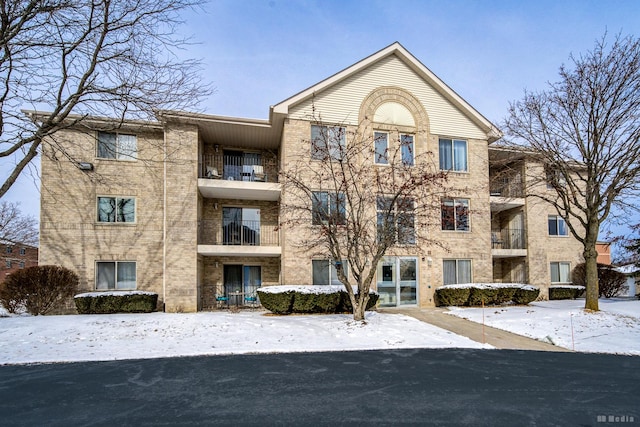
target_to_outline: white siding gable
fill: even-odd
[[[313,120],[312,103],[315,104],[316,114],[326,123],[341,123],[347,125],[357,125],[360,106],[365,97],[376,88],[383,86],[395,86],[407,90],[417,97],[423,105],[428,115],[430,123],[430,133],[437,135],[479,139],[486,139],[487,135],[479,127],[396,56],[391,55],[372,64],[365,69],[329,87],[320,93],[316,93],[314,99],[309,99],[290,107],[289,116],[296,119]]]

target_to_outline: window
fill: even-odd
[[[469,199],[443,199],[441,202],[441,216],[442,230],[463,231],[469,231]]]
[[[136,262],[125,262],[123,261],[107,262],[100,261],[96,263],[96,290],[129,290],[136,289]]]
[[[98,132],[98,150],[97,157],[109,159],[130,160],[135,160],[137,156],[137,137],[134,135],[104,132]]]
[[[403,164],[409,166],[414,166],[414,139],[413,135],[401,134],[400,138],[402,161]]]
[[[318,192],[312,192],[312,225],[319,225],[328,224],[337,225],[346,225],[346,202],[344,193]]]
[[[374,162],[377,164],[388,164],[388,133],[384,132],[374,132],[374,149],[375,147]]]
[[[21,248],[19,253],[21,254],[19,255],[25,255],[26,253],[26,248]]]
[[[317,160],[325,160],[329,158],[339,160],[345,148],[346,134],[346,129],[343,127],[331,127],[327,126],[311,125],[311,158]]]
[[[546,177],[547,189],[551,189],[559,187],[563,187],[567,184],[565,178],[560,170],[554,169],[548,165],[545,169],[546,173]]]
[[[377,232],[378,240],[381,241],[388,239],[390,244],[396,243],[408,245],[416,244],[415,225],[415,201],[411,198],[399,198],[393,204],[393,198],[384,196],[377,196]]]
[[[337,268],[342,268],[346,277],[348,275],[348,263],[344,261],[335,262],[330,260],[312,260],[312,265],[313,285],[343,285],[338,278]]]
[[[25,267],[25,262],[23,261],[22,260],[19,264],[19,268],[22,269],[26,268]]]
[[[10,246],[6,246],[6,252],[7,254],[11,254],[12,252],[12,247]]]
[[[443,281],[444,285],[470,283],[472,282],[471,267],[471,260],[467,259],[456,259],[452,260],[443,260]]]
[[[98,222],[107,222],[130,223],[135,222],[135,198],[107,197],[98,197]]]
[[[548,220],[548,231],[550,236],[567,236],[568,232],[565,221],[562,217],[555,215],[549,215]]]
[[[12,261],[10,260],[6,260],[6,268],[9,269],[12,267]]]
[[[551,283],[570,283],[570,262],[551,262],[550,266],[551,274]]]
[[[439,162],[441,170],[449,170],[459,172],[465,172],[468,170],[467,159],[467,141],[463,140],[449,139],[439,138]]]

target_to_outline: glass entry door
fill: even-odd
[[[391,307],[405,305],[413,305],[417,304],[417,287],[418,267],[417,258],[413,257],[386,257],[378,264],[377,279],[377,287],[379,295],[380,306],[387,307]]]

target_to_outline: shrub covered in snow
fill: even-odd
[[[469,299],[471,288],[469,287],[465,287],[443,286],[444,287],[437,288],[435,293],[436,305],[441,306],[459,306],[466,305]]]
[[[457,306],[468,305],[473,306],[497,304],[502,304],[512,301],[518,304],[527,304],[536,299],[539,293],[539,289],[529,285],[509,283],[494,283],[490,284],[476,283],[467,284],[446,285],[436,289],[436,305],[441,306]]]
[[[32,315],[44,314],[61,305],[74,294],[78,285],[78,276],[72,271],[64,267],[52,265],[44,265],[26,268],[10,274],[0,286],[0,303],[11,313],[15,313],[21,310],[25,310]]]
[[[314,286],[304,285],[300,286],[285,285],[281,286],[272,286],[260,288],[257,291],[261,304],[266,309],[276,314],[305,313],[331,313],[352,312],[352,307],[347,293],[343,286]],[[369,302],[367,306],[367,310],[371,309],[377,303],[378,297],[377,293],[371,291],[369,297]]]
[[[552,285],[549,289],[549,299],[552,300],[575,299],[582,295],[583,291],[585,290],[585,286],[571,285]]]
[[[115,291],[111,292],[92,292],[75,295],[74,299],[78,313],[83,314],[100,314],[123,313],[147,313],[155,311],[157,305],[158,295],[157,293],[141,291]]]
[[[537,299],[539,295],[540,291],[538,288],[528,285],[520,288],[516,290],[513,296],[513,302],[520,305],[527,305]]]

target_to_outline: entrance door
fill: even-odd
[[[223,281],[225,294],[229,299],[230,304],[235,305],[239,305],[242,303],[242,299],[240,295],[231,296],[230,293],[242,292],[243,287],[243,281],[242,277],[243,273],[242,265],[223,265]]]
[[[243,296],[255,296],[257,288],[261,287],[261,266],[233,265],[224,265],[223,270],[224,275],[223,279],[225,296],[231,297],[229,301],[231,305],[244,305]],[[230,293],[242,293],[245,295],[230,295]]]
[[[378,277],[377,288],[380,295],[380,305],[389,307],[405,305],[413,305],[417,304],[417,285],[418,269],[417,258],[413,257],[386,257],[378,264]]]

